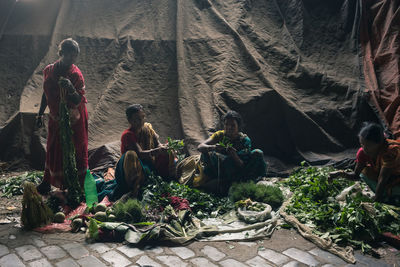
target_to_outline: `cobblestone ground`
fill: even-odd
[[[203,267],[214,266],[231,267],[254,266],[266,267],[273,266],[399,266],[400,262],[399,251],[388,246],[382,249],[386,256],[379,260],[356,252],[357,264],[348,264],[334,255],[319,249],[313,244],[305,240],[293,230],[286,230],[282,229],[275,232],[272,238],[254,242],[194,242],[184,247],[174,247],[162,245],[153,247],[135,248],[119,243],[104,243],[86,244],[83,234],[62,233],[52,234],[41,234],[33,232],[27,232],[9,225],[0,225],[0,266],[8,266],[12,267],[27,266],[37,267],[44,266],[72,267],[77,266],[99,267],[104,266],[171,266],[175,267],[184,266],[196,266]]]

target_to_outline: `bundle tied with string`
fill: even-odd
[[[21,222],[25,230],[30,230],[48,224],[52,221],[53,217],[53,213],[43,200],[41,196],[37,191],[35,183],[29,182],[25,182],[23,186],[24,190],[22,204]]]
[[[68,191],[67,199],[68,205],[72,208],[76,208],[80,204],[83,195],[81,187],[79,183],[77,167],[76,166],[75,149],[74,144],[72,138],[73,133],[71,127],[69,110],[66,103],[67,89],[61,86],[62,80],[66,78],[60,77],[59,83],[60,87],[59,125],[60,131],[61,145],[63,161],[63,171],[65,184]]]

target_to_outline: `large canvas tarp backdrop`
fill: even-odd
[[[102,157],[104,151],[114,160],[118,157],[118,139],[127,125],[124,110],[131,103],[140,103],[146,108],[147,120],[151,122],[164,141],[168,135],[174,138],[184,138],[191,153],[199,142],[220,126],[218,123],[220,117],[228,109],[239,110],[245,121],[244,131],[250,135],[254,146],[263,149],[272,171],[280,172],[298,164],[303,159],[317,163],[327,163],[329,160],[340,161],[353,158],[358,145],[357,133],[362,121],[379,121],[375,114],[381,115],[365,91],[392,89],[393,86],[371,88],[363,84],[369,72],[365,71],[365,62],[375,65],[374,50],[372,56],[363,49],[369,41],[367,37],[379,32],[379,26],[388,30],[382,32],[379,39],[374,38],[374,47],[385,41],[392,49],[393,57],[388,60],[392,63],[398,53],[399,35],[392,32],[398,31],[399,1],[379,1],[373,4],[367,1],[135,0],[21,0],[0,2],[0,160],[12,160],[16,158],[34,158],[43,164],[43,147],[46,134],[44,129],[37,131],[34,129],[34,113],[37,113],[42,91],[42,68],[56,60],[57,46],[62,39],[72,37],[80,43],[81,53],[77,63],[85,76],[89,112],[89,149],[103,148],[92,154],[91,168],[110,163]],[[391,14],[392,20],[388,19],[382,24],[373,23],[374,15]],[[383,71],[386,65],[383,64],[375,80],[386,78]],[[398,84],[398,71],[389,82]],[[360,25],[364,38],[360,42]],[[379,118],[393,127],[388,119]],[[398,36],[389,40],[385,35]],[[35,155],[41,155],[42,162]],[[371,30],[371,25],[379,25]]]

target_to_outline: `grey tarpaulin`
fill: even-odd
[[[20,132],[30,135],[42,92],[42,69],[57,59],[57,46],[62,39],[72,36],[80,43],[81,53],[77,63],[85,77],[89,116],[89,148],[95,149],[107,144],[119,141],[121,133],[127,126],[124,111],[130,103],[142,103],[146,110],[147,118],[165,141],[167,137],[184,138],[191,153],[195,152],[195,146],[217,128],[220,116],[228,109],[235,109],[244,116],[245,130],[252,139],[254,146],[262,149],[268,159],[270,172],[282,172],[304,160],[322,164],[353,158],[357,140],[357,131],[364,120],[378,120],[365,100],[363,81],[360,76],[358,42],[361,1],[351,0],[317,1],[313,0],[150,0],[127,1],[123,0],[91,0],[81,1],[59,0],[5,0],[0,3],[1,38],[0,43],[0,125],[4,127],[11,117],[18,113],[32,114],[29,123],[19,124]],[[16,155],[8,145],[6,150],[0,148],[0,159],[10,161]],[[38,154],[38,150],[24,151],[26,156]],[[2,129],[2,138],[14,140],[12,135],[6,135]],[[117,161],[115,155],[109,162]],[[91,166],[98,167],[95,161]]]

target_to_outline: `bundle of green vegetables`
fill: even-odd
[[[146,183],[141,190],[141,194],[143,197],[142,203],[143,202],[153,208],[164,207],[170,204],[169,196],[174,196],[187,199],[189,201],[191,210],[199,217],[203,217],[212,213],[215,215],[227,212],[234,208],[234,204],[227,197],[223,198],[217,197],[209,194],[176,182],[175,181],[167,182],[162,179],[163,178],[152,173],[149,173]]]
[[[53,214],[51,210],[42,199],[42,198],[37,191],[34,183],[28,182],[24,182],[24,192],[23,196],[22,205],[21,221],[24,228],[28,230],[33,229],[40,226],[45,225],[51,222],[53,218]]]
[[[223,139],[219,142],[218,141],[218,145],[226,149],[230,147],[233,147],[233,145],[228,137],[224,136],[223,135]]]
[[[0,190],[3,194],[2,196],[9,198],[12,196],[18,195],[22,195],[23,193],[23,183],[26,182],[31,182],[35,184],[39,184],[41,181],[43,177],[43,172],[38,171],[35,171],[31,172],[26,172],[23,174],[18,176],[7,178],[9,179],[0,180]]]
[[[282,204],[284,199],[283,194],[279,187],[269,185],[257,184],[252,181],[248,182],[240,183],[234,183],[231,187],[229,191],[229,196],[234,203],[238,201],[243,200],[250,198],[253,202],[254,201],[265,203],[271,205],[272,208],[275,209],[279,208]]]
[[[141,222],[144,217],[142,213],[142,204],[136,199],[129,199],[124,202],[120,201],[118,201],[113,205],[112,210],[114,212],[116,219],[116,221],[130,223],[134,223]]]
[[[170,153],[174,153],[176,156],[178,160],[178,162],[182,161],[185,157],[186,156],[183,151],[184,149],[184,141],[182,140],[175,140],[169,137],[167,138],[168,144],[167,142],[168,152]]]
[[[286,208],[286,212],[293,215],[302,223],[310,227],[314,233],[324,238],[329,238],[334,242],[341,246],[352,245],[357,248],[361,248],[363,252],[368,252],[372,253],[372,245],[378,238],[382,232],[390,232],[397,235],[400,234],[399,208],[381,203],[373,203],[371,199],[365,197],[360,193],[348,194],[344,203],[336,202],[335,197],[344,189],[355,183],[344,179],[339,179],[335,180],[331,183],[328,182],[329,172],[334,170],[330,168],[305,167],[303,166],[291,175],[285,183],[294,193],[290,203]]]
[[[83,194],[79,182],[78,178],[78,174],[76,165],[75,150],[74,144],[72,139],[73,133],[71,127],[69,110],[66,103],[66,93],[65,89],[60,87],[60,91],[59,121],[60,137],[61,147],[63,155],[63,169],[64,179],[68,193],[67,197],[68,205],[72,208],[76,208],[80,203],[82,199]]]

